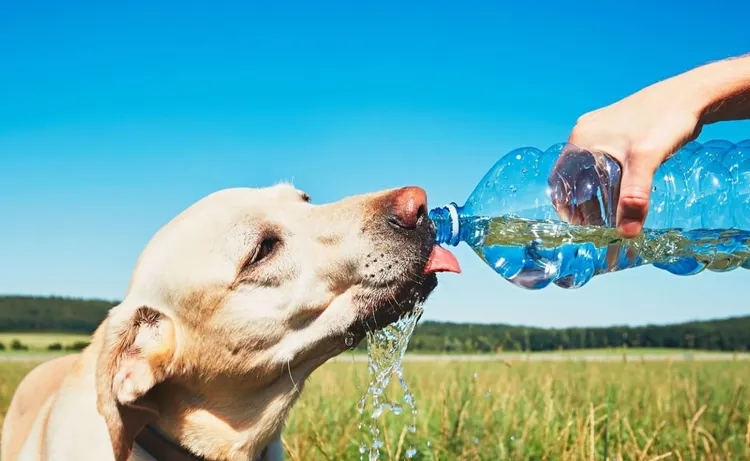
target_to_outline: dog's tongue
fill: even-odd
[[[436,244],[434,245],[430,256],[424,269],[423,274],[427,274],[435,272],[447,272],[462,273],[458,262],[454,255],[448,250]]]

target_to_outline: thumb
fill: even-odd
[[[650,195],[654,174],[659,166],[658,162],[649,161],[649,156],[637,156],[631,155],[628,162],[624,165],[617,212],[617,230],[623,238],[634,238],[640,233],[648,213]]]

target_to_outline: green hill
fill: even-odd
[[[420,322],[411,341],[410,352],[438,352],[461,353],[494,352],[501,348],[506,351],[546,351],[562,349],[596,349],[625,346],[632,347],[695,349],[719,351],[741,351],[750,350],[750,316],[666,325],[618,326],[587,328],[550,329],[497,324],[472,324],[426,321]],[[93,300],[57,297],[0,296],[0,332],[38,332],[92,333],[116,301]],[[366,347],[363,341],[359,348]]]

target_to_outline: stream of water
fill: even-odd
[[[416,432],[416,419],[418,412],[415,400],[403,376],[402,361],[417,322],[423,310],[422,304],[417,304],[414,309],[389,326],[367,334],[369,384],[357,407],[359,414],[367,419],[359,425],[361,430],[368,432],[372,440],[370,446],[363,442],[360,446],[360,461],[367,455],[369,461],[380,460],[380,450],[385,442],[380,424],[382,415],[389,411],[395,415],[401,415],[404,410],[403,404],[397,401],[389,401],[384,392],[395,374],[403,393],[403,400],[411,414],[411,419],[407,430],[412,434]],[[404,452],[408,459],[414,457],[418,450],[409,444]],[[371,410],[366,417],[365,411],[368,405],[368,396],[371,404]]]

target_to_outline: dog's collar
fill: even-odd
[[[203,457],[194,455],[166,435],[158,428],[152,425],[147,425],[136,437],[135,441],[140,447],[152,457],[158,461],[207,461]],[[260,461],[264,459],[268,447],[265,447],[260,454],[256,457],[254,461]]]

